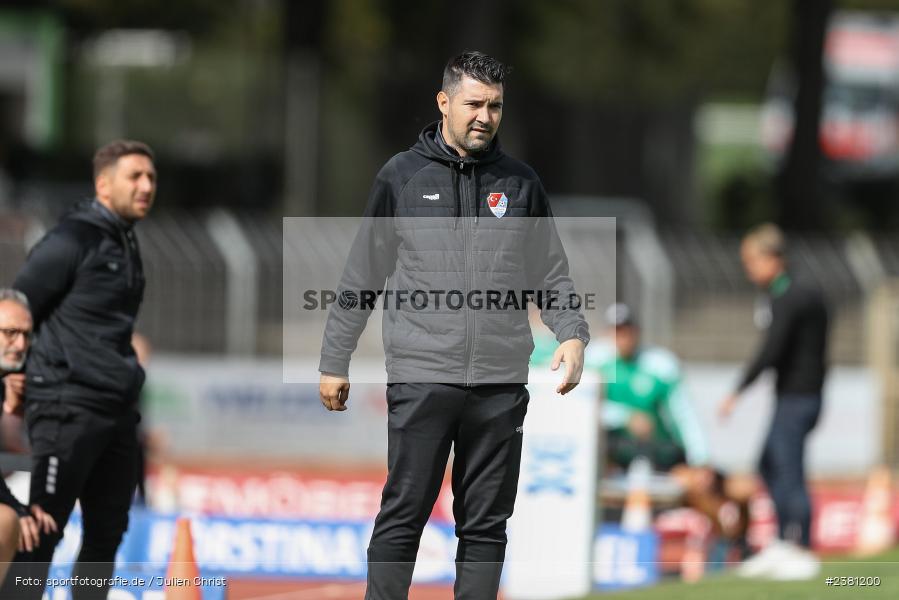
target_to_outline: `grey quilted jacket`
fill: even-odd
[[[383,307],[383,335],[388,382],[474,385],[527,382],[528,364],[533,345],[525,302],[541,305],[541,318],[561,342],[574,338],[589,341],[588,327],[578,307],[566,257],[553,223],[546,194],[534,170],[503,153],[497,138],[483,156],[462,158],[443,141],[437,122],[425,128],[413,148],[392,157],[377,175],[363,219],[338,286],[338,301],[331,306],[324,333],[319,370],[324,373],[348,375],[350,359],[374,305]]]

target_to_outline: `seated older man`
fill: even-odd
[[[24,375],[21,371],[26,358],[32,334],[32,321],[27,299],[20,292],[10,289],[0,289],[0,374],[4,384],[0,389],[4,393],[3,405],[4,413],[18,413],[22,411],[22,394],[24,387]],[[55,531],[57,527],[53,519],[38,506],[26,507],[12,494],[2,477],[0,477],[0,583],[4,579],[11,561],[17,550],[31,552],[38,542],[40,530]]]

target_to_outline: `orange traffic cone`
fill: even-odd
[[[182,517],[177,520],[173,550],[167,571],[165,585],[165,600],[202,600],[201,586],[199,584],[199,570],[194,555],[192,538],[189,518]]]
[[[866,488],[862,506],[862,511],[856,543],[855,554],[862,556],[868,556],[882,552],[892,547],[896,541],[896,528],[892,518],[892,491],[891,474],[887,466],[876,467],[871,473]]]

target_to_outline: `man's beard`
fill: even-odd
[[[463,142],[462,146],[469,155],[478,155],[482,154],[488,150],[490,146],[490,142],[485,142],[479,141],[477,146],[473,145],[466,142]]]
[[[493,136],[486,140],[482,139],[478,139],[470,140],[467,134],[461,141],[460,144],[467,153],[473,155],[478,155],[487,151],[490,147],[493,140]]]
[[[25,363],[25,356],[19,359],[14,361],[9,359],[4,356],[0,356],[0,370],[8,373],[11,372],[16,372],[20,371],[23,367]]]
[[[464,131],[460,135],[456,135],[455,129],[450,122],[447,130],[452,139],[451,145],[464,150],[466,154],[476,156],[482,154],[488,150],[492,144],[495,134],[492,129],[488,129],[491,133],[488,140],[470,138],[469,135],[473,133],[471,127],[466,127]],[[487,129],[482,124],[481,129]]]

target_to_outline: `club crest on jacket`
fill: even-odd
[[[504,193],[490,193],[487,198],[487,204],[491,211],[497,218],[501,218],[505,215],[508,205],[508,200]]]

